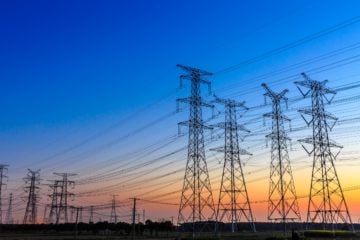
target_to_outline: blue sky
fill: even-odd
[[[152,142],[177,133],[176,123],[186,118],[186,111],[136,134],[133,131],[175,110],[175,98],[189,95],[187,90],[175,92],[178,87],[178,77],[181,72],[174,66],[179,63],[200,67],[215,73],[223,69],[337,24],[358,15],[360,7],[360,2],[355,0],[347,1],[259,1],[123,1],[2,1],[0,8],[0,120],[0,156],[3,162],[11,165],[9,170],[17,185],[21,184],[21,177],[25,175],[27,167],[42,168],[47,180],[54,170],[81,172],[85,164],[91,169],[101,170],[104,164],[102,160],[126,154],[127,150],[140,148]],[[310,42],[228,73],[214,75],[212,79],[214,89],[230,88],[219,92],[219,96],[231,95],[240,100],[246,100],[249,106],[259,105],[263,101],[261,81],[248,81],[255,77],[358,42],[360,38],[359,24],[355,24]],[[316,75],[321,79],[329,78],[331,86],[336,86],[357,80],[346,76],[359,74],[358,65],[354,64],[341,69]],[[291,80],[275,86],[275,90],[290,88],[290,96],[299,96]],[[100,146],[115,140],[120,136],[127,136],[119,143],[92,154]],[[326,61],[332,62],[357,54],[353,51]],[[319,63],[292,71],[290,75],[299,73],[304,70],[323,65]],[[137,112],[150,103],[157,103],[143,111]],[[88,159],[78,162],[73,160],[89,155]],[[272,81],[276,81],[278,75],[263,81]],[[106,129],[121,121],[119,125],[110,130]],[[178,145],[186,145],[186,139],[182,139]],[[346,79],[331,82],[332,78]],[[356,101],[349,105],[355,109]],[[136,112],[130,120],[126,117]],[[82,173],[91,176],[91,171]],[[252,114],[262,115],[265,111]]]
[[[307,1],[277,1],[275,5],[269,1],[253,1],[249,2],[229,1],[224,4],[217,1],[107,1],[101,4],[96,1],[63,1],[59,2],[37,1],[4,1],[1,7],[1,67],[3,112],[11,113],[1,117],[1,126],[2,130],[33,126],[39,124],[47,126],[61,125],[78,118],[91,119],[93,116],[116,112],[127,112],[171,91],[175,85],[173,80],[176,74],[175,64],[179,62],[206,68],[210,71],[217,70],[291,41],[346,18],[356,12],[355,1],[345,4],[338,1],[328,1],[324,4]],[[281,60],[272,58],[271,61],[281,61],[292,56],[287,52]],[[228,79],[221,79],[221,84]]]

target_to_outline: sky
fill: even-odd
[[[268,185],[270,149],[265,147],[265,135],[269,133],[271,126],[269,120],[264,127],[262,115],[271,110],[271,106],[262,106],[264,91],[259,84],[266,82],[275,91],[289,89],[288,99],[298,98],[300,94],[293,82],[301,79],[300,73],[304,71],[317,80],[329,79],[329,87],[340,88],[360,81],[359,62],[360,22],[342,26],[358,16],[359,1],[284,1],[199,1],[123,1],[2,1],[0,8],[0,111],[0,163],[9,164],[7,187],[4,192],[5,200],[11,191],[16,195],[15,219],[20,221],[24,213],[23,188],[27,169],[41,169],[41,211],[49,201],[47,183],[57,178],[52,172],[76,172],[74,192],[76,196],[72,204],[76,206],[89,206],[111,201],[111,195],[115,193],[121,206],[119,213],[124,221],[129,221],[130,205],[129,198],[135,197],[172,204],[165,205],[142,202],[139,207],[146,209],[146,217],[155,219],[176,217],[186,160],[187,128],[181,129],[183,135],[178,135],[177,122],[188,119],[188,107],[181,105],[181,111],[176,114],[176,98],[189,96],[189,83],[179,90],[179,76],[183,72],[176,67],[178,63],[201,68],[215,74],[211,78],[213,91],[219,96],[245,101],[250,109],[240,121],[256,134],[244,140],[243,147],[253,153],[253,157],[243,157],[250,198],[254,201],[265,199],[263,185]],[[355,186],[360,179],[357,173],[359,150],[358,97],[357,88],[339,91],[335,98],[340,100],[329,106],[329,110],[339,117],[339,123],[331,133],[331,137],[344,146],[336,165],[344,188]],[[290,153],[297,192],[301,195],[308,192],[311,170],[311,158],[307,157],[297,140],[311,134],[310,129],[289,132],[293,146]],[[210,174],[213,184],[215,203],[217,198],[222,155],[208,151],[212,147],[223,144],[221,131],[216,131],[217,140],[211,140],[206,132],[206,149]],[[293,128],[306,126],[296,110],[309,105],[309,98],[289,103],[289,109],[284,111],[292,120]],[[360,216],[360,191],[345,192],[354,223]],[[267,204],[253,204],[256,220],[266,220]],[[299,200],[303,219],[305,218],[306,198]],[[107,219],[111,212],[98,212],[97,218]],[[211,123],[222,120],[223,115],[219,114]],[[211,98],[202,88],[204,97],[211,102]],[[204,110],[204,117],[208,118],[210,113]],[[218,105],[216,111],[223,111]],[[6,199],[2,209],[7,207]]]

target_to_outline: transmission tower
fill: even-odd
[[[83,207],[79,207],[79,223],[82,223],[83,221]]]
[[[64,223],[69,223],[68,212],[71,206],[68,203],[69,198],[74,198],[74,194],[68,191],[68,188],[74,186],[74,181],[69,180],[68,178],[72,176],[76,176],[76,174],[68,173],[53,173],[56,175],[62,177],[62,180],[58,180],[58,182],[60,189],[60,194],[59,192],[60,197],[59,201],[57,217],[56,222],[57,224],[62,222]]]
[[[188,150],[187,161],[183,185],[178,216],[178,224],[188,223],[192,223],[192,230],[193,234],[198,231],[203,231],[205,226],[202,222],[214,219],[215,215],[215,210],[209,175],[205,156],[204,139],[203,129],[210,129],[212,128],[205,125],[202,119],[202,106],[214,108],[212,104],[204,102],[201,96],[201,84],[205,84],[208,85],[210,91],[211,82],[202,78],[213,74],[199,69],[181,65],[177,65],[178,67],[187,72],[187,74],[180,76],[180,83],[182,86],[182,80],[185,79],[190,80],[191,84],[191,96],[187,98],[178,99],[177,102],[184,102],[190,104],[190,120],[182,122],[178,124],[188,126],[189,130],[188,141]]]
[[[290,140],[285,130],[284,123],[285,121],[290,122],[290,119],[285,116],[282,112],[282,107],[281,105],[283,101],[287,102],[288,98],[284,95],[288,92],[287,88],[280,93],[275,93],[265,84],[262,85],[266,92],[263,96],[270,98],[272,105],[272,112],[265,114],[264,117],[272,118],[272,132],[265,137],[271,140],[271,153],[270,176],[269,192],[268,211],[268,220],[281,221],[283,224],[283,230],[286,231],[286,222],[291,221],[301,220],[293,176],[290,161],[287,144]]]
[[[338,176],[335,168],[334,161],[339,153],[339,151],[335,155],[332,150],[335,148],[341,149],[342,147],[329,139],[328,132],[332,130],[337,120],[335,116],[325,111],[324,103],[330,104],[336,93],[336,92],[326,86],[327,80],[319,82],[311,79],[303,72],[304,80],[295,82],[303,97],[310,96],[312,105],[311,108],[299,110],[303,118],[308,126],[312,125],[313,135],[314,136],[299,140],[305,150],[309,156],[313,155],[313,164],[307,215],[307,221],[308,225],[312,223],[318,222],[322,223],[324,229],[330,228],[334,230],[336,223],[348,223],[354,231],[351,218],[344,196]],[[304,144],[310,144],[312,148],[306,148]],[[302,91],[305,87],[308,91]]]
[[[117,221],[116,206],[116,195],[113,195],[112,202],[112,207],[110,217],[110,223],[115,223],[116,225]]]
[[[6,218],[6,223],[9,224],[13,224],[12,209],[13,194],[11,193],[10,193],[8,206]]]
[[[50,205],[46,204],[44,209],[43,222],[44,223],[49,223],[49,219],[47,217],[47,213],[49,206]]]
[[[2,200],[3,186],[7,185],[4,182],[4,178],[7,178],[6,173],[8,165],[2,164],[0,164],[0,224],[4,223],[2,221]]]
[[[27,204],[25,213],[23,221],[23,224],[36,224],[37,222],[37,203],[38,199],[37,194],[39,189],[40,179],[40,170],[35,171],[28,169],[28,173],[26,177],[24,179],[25,183],[30,183],[29,186],[25,186],[25,192],[28,192]]]
[[[59,181],[55,179],[54,183],[49,185],[50,188],[52,192],[52,194],[48,196],[52,199],[51,200],[50,210],[49,214],[48,223],[56,223],[58,214],[59,205],[58,200],[59,194],[58,190],[59,186]]]
[[[89,223],[93,223],[93,216],[94,210],[94,206],[90,206],[90,210]]]
[[[68,207],[70,210],[70,221],[68,222],[73,223],[74,223],[74,214],[78,213],[78,210],[76,209],[79,209],[73,206],[68,206]]]
[[[135,240],[136,230],[136,214],[137,210],[136,206],[137,198],[132,198],[133,202],[132,215],[131,213],[132,219],[132,235],[131,239],[134,240]]]
[[[250,131],[237,123],[237,108],[248,109],[244,106],[244,102],[239,102],[229,99],[221,99],[215,96],[215,102],[224,105],[225,109],[225,122],[219,123],[213,126],[225,129],[225,146],[212,149],[213,151],[224,152],[224,162],[218,205],[216,216],[217,221],[221,222],[224,220],[231,223],[231,227],[232,232],[238,231],[239,227],[238,225],[242,219],[242,216],[249,223],[252,230],[255,231],[255,227],[251,208],[241,162],[240,158],[240,154],[247,155],[251,155],[249,152],[239,147],[239,137],[238,132],[239,130],[247,132]]]

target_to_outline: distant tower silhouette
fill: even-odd
[[[56,223],[57,219],[59,206],[58,203],[58,198],[59,194],[58,191],[59,185],[59,181],[55,179],[54,183],[49,185],[51,190],[52,190],[52,194],[48,196],[51,197],[51,202],[49,215],[47,223]]]
[[[262,84],[262,86],[267,92],[263,95],[272,101],[272,112],[263,115],[272,119],[272,132],[265,137],[271,139],[271,153],[270,176],[269,192],[268,211],[268,220],[282,221],[283,225],[283,230],[286,231],[286,222],[289,221],[301,220],[293,176],[288,152],[287,143],[290,139],[287,135],[284,126],[284,121],[291,121],[282,113],[282,109],[281,105],[282,101],[287,101],[285,95],[289,90],[284,90],[280,93],[273,92],[266,84]]]
[[[193,234],[200,231],[205,231],[203,223],[201,227],[196,223],[203,221],[214,220],[215,214],[215,210],[209,175],[205,155],[204,140],[204,136],[203,132],[204,128],[210,128],[204,125],[202,117],[202,106],[211,107],[214,106],[205,102],[204,101],[201,96],[200,85],[205,83],[210,88],[210,81],[204,80],[203,77],[209,76],[213,75],[211,73],[195,68],[182,65],[177,65],[178,67],[187,72],[187,74],[180,76],[181,84],[183,79],[191,80],[191,96],[187,98],[179,99],[176,101],[188,103],[190,104],[190,119],[184,122],[180,122],[179,125],[184,125],[189,127],[187,162],[184,179],[178,216],[178,224],[188,223],[192,223],[192,230]]]
[[[28,196],[26,209],[23,221],[23,224],[36,224],[37,222],[37,202],[38,200],[37,193],[39,189],[40,179],[40,170],[34,171],[28,169],[29,173],[27,175],[24,179],[25,183],[29,183],[30,182],[29,186],[25,186],[25,191],[28,192]]]
[[[58,223],[57,224],[62,222],[64,223],[68,223],[69,221],[68,215],[68,211],[71,207],[68,203],[69,198],[73,198],[74,194],[68,191],[69,186],[74,186],[74,181],[69,180],[68,178],[72,176],[76,176],[76,174],[68,173],[53,173],[56,175],[62,177],[62,180],[57,180],[60,185],[60,194],[59,205],[56,223]]]
[[[303,118],[308,126],[312,125],[313,136],[298,141],[302,144],[308,144],[312,146],[310,150],[303,145],[303,147],[308,154],[313,156],[313,164],[307,216],[307,221],[308,225],[315,222],[319,222],[323,224],[323,229],[334,228],[336,223],[348,223],[354,231],[351,218],[344,196],[340,182],[335,167],[334,162],[339,152],[334,155],[331,149],[342,147],[329,139],[328,132],[331,131],[337,120],[336,117],[325,111],[324,102],[330,104],[336,93],[336,92],[326,86],[327,80],[321,82],[310,79],[305,73],[302,74],[306,80],[294,82],[304,97],[311,95],[312,108],[299,110]],[[308,89],[305,93],[303,90],[304,88]]]
[[[70,211],[70,221],[68,222],[72,223],[76,222],[74,220],[74,214],[78,216],[78,208],[77,208],[73,206],[68,206],[68,208]],[[75,218],[77,221],[76,217],[75,215]]]
[[[47,217],[47,213],[49,206],[47,203],[44,208],[43,223],[49,223],[49,219]]]
[[[10,192],[8,207],[6,219],[6,223],[9,224],[13,224],[12,209],[13,194],[11,193]]]
[[[94,222],[93,217],[94,210],[94,206],[90,206],[89,222],[89,223],[93,223]]]
[[[5,186],[6,185],[4,181],[4,178],[7,178],[6,173],[8,165],[2,164],[0,164],[0,224],[4,223],[2,221],[3,217],[2,210],[2,202],[3,186]]]
[[[79,222],[82,223],[83,221],[83,207],[79,207]]]
[[[113,195],[112,202],[112,207],[110,217],[110,223],[115,223],[116,225],[117,221],[116,206],[116,195]]]
[[[224,128],[225,132],[225,146],[212,149],[213,151],[224,152],[224,161],[222,178],[220,187],[220,191],[218,205],[216,216],[217,216],[217,221],[222,221],[224,220],[231,223],[232,228],[232,232],[238,231],[239,227],[238,225],[243,217],[249,223],[252,230],[255,231],[255,227],[250,203],[240,158],[240,154],[252,155],[245,150],[240,148],[238,139],[239,139],[238,131],[250,132],[237,122],[237,108],[241,108],[247,110],[243,102],[239,102],[229,99],[221,99],[215,96],[215,102],[225,106],[225,122],[214,125],[214,127]]]

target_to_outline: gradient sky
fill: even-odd
[[[73,191],[79,195],[72,204],[86,206],[112,200],[110,194],[116,193],[124,205],[120,213],[127,222],[130,207],[126,205],[129,197],[137,196],[177,204],[180,194],[169,194],[181,188],[186,160],[186,151],[172,152],[187,145],[187,137],[177,137],[177,122],[187,118],[187,108],[175,115],[175,98],[189,95],[188,83],[183,90],[178,89],[178,77],[181,72],[174,66],[178,63],[199,67],[216,74],[211,78],[216,94],[246,101],[249,107],[263,105],[261,82],[267,82],[276,92],[288,87],[290,99],[300,96],[292,81],[300,79],[301,72],[349,59],[346,65],[311,74],[316,80],[329,79],[329,87],[339,87],[360,81],[359,56],[360,23],[343,28],[270,57],[266,57],[228,72],[222,70],[358,16],[360,1],[284,1],[160,1],[2,1],[0,8],[0,147],[0,162],[9,164],[9,178],[5,198],[12,191],[16,196],[16,217],[21,220],[24,205],[20,197],[24,195],[21,188],[27,168],[40,169],[43,182],[55,179],[53,172],[74,172],[78,174],[74,179],[79,182]],[[244,146],[255,155],[249,159],[245,158],[245,172],[266,169],[246,176],[250,180],[261,180],[248,183],[251,200],[263,200],[267,192],[262,186],[268,184],[269,149],[265,147],[264,136],[269,132],[270,122],[263,128],[262,114],[271,111],[270,106],[250,110],[241,121],[245,122],[257,117],[247,128],[259,134],[243,142]],[[344,187],[355,186],[360,179],[357,173],[359,152],[358,150],[360,127],[356,119],[338,125],[331,136],[345,147],[339,161],[339,174]],[[295,141],[312,133],[309,129],[292,133],[294,149],[289,155],[293,159],[295,181],[299,195],[308,193],[311,160]],[[355,98],[333,105],[329,109],[341,119],[349,119],[359,116],[357,89],[339,92],[336,99]],[[141,203],[150,218],[167,218],[177,215],[177,206],[167,205],[163,206]],[[214,189],[218,188],[222,154],[208,153],[209,167]],[[274,75],[269,73],[349,46],[354,48]],[[290,105],[287,113],[295,126],[305,126],[297,112],[297,108],[310,105],[310,101],[304,100]],[[346,193],[355,223],[360,216],[359,190]],[[266,205],[254,204],[256,218],[263,221],[266,217]],[[41,204],[49,203],[47,186],[43,186]],[[305,220],[306,199],[301,199],[302,216]],[[98,174],[105,175],[94,183],[85,184]],[[217,140],[206,147],[222,145],[221,137]],[[104,212],[98,218],[106,219],[110,213]],[[90,188],[96,190],[91,194],[85,195]],[[264,74],[269,74],[261,79],[253,79]],[[214,122],[223,120],[220,115]],[[215,200],[218,193],[214,190]]]

